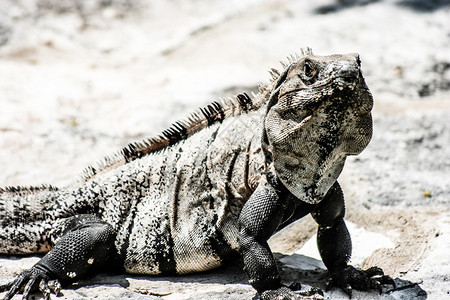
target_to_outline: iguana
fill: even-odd
[[[299,295],[282,285],[276,262],[267,242],[270,236],[292,222],[310,213],[318,225],[317,243],[323,261],[329,272],[332,284],[345,290],[350,296],[353,288],[364,290],[378,288],[393,281],[379,267],[361,270],[348,265],[351,253],[351,240],[344,221],[344,197],[337,180],[347,156],[359,154],[369,143],[372,133],[371,111],[373,100],[360,69],[360,60],[358,54],[316,56],[308,49],[289,58],[282,71],[271,69],[272,83],[262,87],[258,94],[251,97],[245,93],[213,103],[192,113],[186,120],[177,122],[158,136],[129,144],[119,152],[86,169],[81,179],[63,189],[51,186],[29,187],[9,187],[0,190],[0,254],[48,253],[30,269],[23,272],[10,283],[0,287],[0,291],[7,291],[4,299],[10,299],[24,287],[23,295],[26,299],[32,289],[38,287],[45,297],[61,289],[61,282],[72,282],[95,270],[100,270],[111,259],[126,272],[136,274],[183,274],[214,269],[240,255],[250,283],[256,290],[261,299],[300,299]]]

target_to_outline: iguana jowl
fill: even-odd
[[[318,247],[333,283],[350,293],[352,288],[369,289],[393,281],[378,268],[362,271],[347,265],[351,252],[351,241],[344,222],[344,199],[337,180],[347,156],[359,154],[368,144],[372,134],[372,97],[362,75],[358,55],[314,56],[309,49],[298,56],[292,57],[281,72],[272,69],[273,81],[252,99],[246,94],[214,103],[190,115],[187,120],[176,123],[157,137],[130,144],[117,154],[86,170],[82,179],[67,187],[7,188],[0,190],[0,253],[10,254],[47,253],[35,266],[21,274],[11,283],[0,287],[0,291],[8,290],[5,299],[9,299],[25,285],[24,296],[37,284],[47,298],[51,289],[58,289],[58,281],[69,282],[80,278],[93,269],[99,270],[107,260],[114,259],[126,272],[138,274],[181,274],[208,270],[219,266],[240,252],[250,282],[263,299],[274,299],[279,295],[291,300],[300,297],[281,285],[277,266],[267,242],[270,236],[290,223],[310,213],[318,224]]]

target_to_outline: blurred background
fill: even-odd
[[[425,289],[441,295],[448,293],[449,256],[444,249],[449,249],[450,155],[450,3],[446,0],[320,0],[316,1],[276,0],[221,1],[215,0],[165,0],[0,0],[0,186],[49,184],[67,185],[88,165],[132,141],[156,134],[193,110],[221,97],[232,96],[240,92],[257,92],[258,82],[269,82],[268,68],[280,68],[279,60],[310,46],[317,55],[356,52],[360,54],[366,80],[375,98],[373,141],[360,156],[349,159],[341,181],[348,200],[355,208],[349,211],[349,219],[359,225],[382,231],[392,231],[390,238],[397,242],[399,234],[409,238],[409,251],[402,248],[389,254],[391,261],[408,261],[404,270],[386,262],[392,272],[407,274],[411,279],[424,280]],[[383,218],[364,220],[358,214],[375,215],[374,210],[385,217],[395,210],[395,221],[382,223]],[[403,225],[397,222],[402,214],[407,219]]]

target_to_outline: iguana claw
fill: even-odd
[[[24,271],[16,277],[13,281],[6,285],[0,286],[0,292],[8,291],[4,296],[3,300],[10,300],[16,294],[24,287],[23,292],[23,299],[28,299],[31,291],[35,290],[37,283],[39,289],[42,293],[45,300],[50,299],[50,294],[52,290],[57,296],[59,294],[61,289],[61,285],[58,280],[50,280],[50,279],[46,271],[35,266],[30,269],[25,271]]]
[[[366,270],[357,269],[352,266],[348,266],[343,269],[338,271],[333,272],[327,286],[327,291],[333,286],[340,287],[351,299],[352,293],[353,288],[360,290],[368,290],[375,289],[382,293],[382,285],[387,284],[393,285],[394,289],[396,285],[392,278],[384,274],[381,268],[376,267],[372,267]]]

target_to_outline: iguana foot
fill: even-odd
[[[323,297],[323,293],[320,289],[314,288],[304,291],[294,291],[287,287],[282,287],[275,290],[269,290],[265,291],[259,295],[252,299],[255,300],[304,300],[308,299],[313,300],[320,300],[324,299]]]
[[[57,280],[51,280],[47,272],[39,267],[33,266],[32,268],[23,272],[16,277],[13,281],[6,285],[0,286],[0,292],[8,291],[3,299],[5,300],[9,300],[24,287],[23,292],[23,299],[28,299],[31,291],[37,287],[42,293],[45,299],[49,299],[52,291],[58,296],[60,292],[61,288],[61,283]]]
[[[342,270],[336,271],[330,274],[331,276],[330,281],[329,279],[327,290],[329,290],[332,286],[336,286],[341,288],[351,298],[353,289],[364,290],[377,289],[381,295],[382,291],[382,285],[389,284],[396,286],[394,280],[390,277],[385,275],[382,269],[378,267],[372,267],[366,270],[361,270],[349,265]]]

